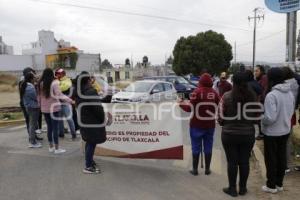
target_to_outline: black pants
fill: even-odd
[[[94,143],[88,143],[88,141],[85,145],[85,156],[86,164],[86,168],[88,168],[92,167],[93,159],[94,154],[96,146],[98,145]]]
[[[265,134],[264,141],[264,151],[265,161],[267,173],[267,186],[275,190],[276,186],[282,187],[283,185],[283,180],[285,175],[285,171],[287,164],[287,141],[289,137],[289,134],[286,135],[277,137],[270,136],[266,136]]]
[[[225,151],[227,159],[227,165],[228,163],[227,170],[228,174],[229,186],[231,188],[236,188],[236,186],[238,171],[240,176],[239,183],[240,188],[246,188],[247,186],[247,182],[249,175],[250,168],[249,161],[251,154],[255,141],[255,136],[254,134],[250,135],[238,135],[222,134],[222,141],[223,147]]]
[[[73,116],[71,117],[73,117],[74,125],[75,125],[75,129],[76,131],[79,130],[80,126],[79,128],[77,116],[77,112],[75,108],[75,106],[73,106],[72,109]]]

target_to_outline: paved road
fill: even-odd
[[[100,162],[103,173],[99,175],[86,175],[82,174],[83,160],[82,152],[80,146],[80,142],[73,142],[67,138],[61,142],[62,146],[67,149],[67,153],[59,156],[51,155],[47,152],[47,146],[45,141],[45,148],[35,150],[27,149],[25,126],[10,127],[0,128],[0,200],[51,200],[58,199],[91,200],[95,199],[108,200],[135,200],[176,199],[180,200],[199,199],[231,199],[222,193],[221,188],[227,185],[225,158],[220,143],[220,132],[219,127],[216,133],[216,141],[214,149],[214,155],[212,167],[213,173],[211,176],[205,176],[201,170],[201,176],[195,177],[191,176],[187,171],[191,166],[191,153],[187,133],[183,131],[185,147],[185,159],[182,161],[148,160],[135,160],[104,158],[96,158]],[[256,199],[256,194],[260,184],[257,173],[252,173],[249,182],[250,194],[242,199]],[[186,123],[184,128],[186,131],[188,127]]]

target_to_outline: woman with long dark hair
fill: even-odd
[[[96,146],[98,144],[104,143],[106,140],[106,131],[105,126],[110,124],[111,119],[107,121],[110,123],[107,123],[105,114],[103,108],[101,104],[101,100],[95,88],[93,88],[89,73],[83,71],[77,78],[77,86],[76,90],[77,94],[76,103],[78,107],[78,111],[79,117],[78,121],[80,126],[80,130],[82,138],[86,143],[85,146],[85,168],[83,169],[83,173],[90,174],[99,174],[100,170],[97,165],[93,158]]]
[[[59,85],[59,81],[55,79],[53,70],[49,68],[44,70],[41,78],[38,85],[39,91],[39,99],[41,107],[41,110],[44,115],[45,120],[47,125],[48,138],[49,146],[49,152],[56,154],[60,154],[65,152],[65,150],[59,148],[59,144],[58,137],[60,115],[61,105],[60,101],[65,101],[74,104],[73,100],[66,96],[62,94]]]
[[[25,75],[24,80],[20,86],[20,96],[22,100],[24,106],[26,110],[26,112],[28,116],[28,122],[29,144],[29,148],[41,148],[42,146],[41,144],[36,141],[36,131],[38,128],[38,122],[40,113],[40,109],[37,98],[37,93],[34,85],[35,77],[34,73],[30,72]]]
[[[253,90],[249,88],[247,74],[239,72],[233,76],[233,87],[232,91],[225,93],[220,103],[219,115],[219,122],[222,127],[222,142],[227,158],[229,187],[222,190],[229,195],[235,197],[238,195],[237,188],[237,179],[238,171],[240,176],[239,183],[239,194],[244,196],[247,192],[247,182],[250,168],[249,163],[250,155],[255,142],[255,126],[254,128],[255,121],[252,119],[258,114],[251,112],[247,112],[247,109],[259,108],[256,95]]]
[[[271,68],[268,72],[267,76],[268,78],[268,92],[266,96],[264,106],[265,110],[264,115],[262,121],[262,130],[265,135],[264,138],[264,149],[265,161],[267,172],[267,180],[266,185],[262,187],[262,191],[270,193],[276,193],[279,191],[283,191],[283,182],[285,174],[287,163],[287,143],[291,129],[291,121],[295,108],[295,97],[292,92],[290,83],[285,83],[285,79],[284,74],[282,69],[278,68]]]

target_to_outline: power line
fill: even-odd
[[[256,40],[257,42],[260,41],[268,39],[273,37],[281,33],[286,31],[286,29],[283,29],[279,31],[268,35],[260,38]],[[253,41],[251,41],[237,45],[238,47],[243,46],[249,45],[253,43]]]
[[[202,22],[184,19],[177,18],[164,16],[154,15],[141,13],[135,12],[124,11],[115,9],[111,9],[100,7],[96,7],[83,5],[79,5],[71,3],[51,2],[52,1],[40,0],[27,0],[29,1],[47,4],[63,6],[67,7],[71,7],[85,9],[96,10],[98,11],[112,13],[125,15],[142,17],[151,18],[168,21],[172,21],[185,23],[196,24],[204,26],[213,27],[219,27],[223,28],[236,30],[248,32],[252,30],[250,30],[236,27],[227,25],[215,24],[210,24]]]

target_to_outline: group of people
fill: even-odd
[[[41,127],[42,121],[42,114],[47,126],[47,137],[49,145],[49,153],[61,154],[67,151],[59,146],[59,137],[64,138],[64,120],[66,120],[69,126],[73,142],[77,137],[76,133],[79,129],[82,137],[85,142],[85,158],[86,162],[83,171],[85,173],[100,173],[100,170],[93,158],[95,148],[97,144],[105,142],[106,136],[105,126],[111,121],[111,116],[105,114],[100,102],[100,98],[97,91],[98,87],[95,86],[92,76],[87,72],[83,72],[79,75],[73,81],[66,76],[66,72],[62,69],[53,70],[49,68],[45,69],[40,77],[36,73],[32,68],[27,68],[23,70],[23,77],[19,84],[20,98],[20,103],[25,117],[29,139],[29,148],[42,148],[41,138],[37,136],[38,131]],[[83,107],[78,114],[80,118],[77,121],[77,116],[76,107],[85,103],[92,103]],[[85,126],[79,126],[79,120],[82,124],[89,125],[100,125],[92,128]],[[90,95],[90,99],[85,97]]]
[[[283,191],[283,180],[288,167],[287,160],[290,155],[288,142],[291,134],[293,125],[295,125],[295,111],[299,103],[299,94],[298,75],[293,72],[289,67],[275,68],[271,68],[266,74],[262,66],[257,66],[254,71],[248,70],[235,73],[232,78],[232,84],[228,80],[226,73],[222,73],[217,84],[213,84],[213,80],[210,74],[206,73],[201,75],[198,86],[191,95],[189,100],[179,100],[179,106],[185,111],[193,113],[190,122],[190,134],[193,158],[193,169],[189,172],[194,176],[198,175],[199,156],[204,152],[205,164],[205,175],[211,174],[210,168],[212,155],[214,136],[217,120],[222,128],[221,133],[222,142],[227,160],[227,170],[229,186],[223,189],[224,193],[234,197],[247,194],[247,182],[250,170],[249,161],[255,142],[255,137],[256,131],[255,126],[259,126],[259,135],[257,139],[264,139],[264,153],[267,172],[267,182],[262,188],[263,191],[269,193],[275,193]],[[237,186],[237,177],[239,174],[239,182]]]
[[[296,124],[295,111],[299,102],[299,78],[289,67],[277,68],[271,68],[265,75],[263,67],[257,66],[254,73],[249,70],[236,73],[232,76],[232,85],[227,79],[227,73],[222,73],[215,89],[211,75],[207,73],[201,75],[198,86],[191,95],[189,101],[179,99],[179,106],[187,112],[192,112],[190,123],[190,134],[192,146],[193,168],[190,173],[195,176],[199,175],[198,168],[200,155],[204,152],[205,166],[205,175],[211,175],[210,167],[212,158],[214,137],[216,125],[216,118],[222,129],[222,142],[227,159],[229,186],[222,190],[227,194],[234,197],[247,194],[247,182],[250,170],[249,161],[255,141],[255,125],[259,126],[260,136],[264,141],[264,151],[267,174],[267,180],[266,185],[262,187],[263,192],[276,193],[283,190],[283,181],[287,167],[287,160],[290,155],[288,142],[292,131],[292,126]],[[80,130],[81,136],[85,143],[85,164],[83,173],[96,174],[101,172],[93,158],[96,145],[106,142],[106,131],[105,126],[111,124],[112,120],[111,114],[105,113],[98,95],[100,89],[95,83],[95,79],[87,72],[83,72],[72,81],[67,76],[63,69],[53,70],[49,68],[45,69],[39,78],[32,68],[26,68],[23,72],[24,77],[19,84],[21,103],[26,121],[29,138],[29,148],[41,148],[42,144],[38,141],[43,138],[37,137],[37,131],[41,126],[41,113],[47,125],[47,135],[50,153],[61,154],[67,151],[59,147],[59,136],[63,137],[64,127],[63,119],[67,120],[73,140],[76,140],[76,130]],[[237,190],[237,177],[239,173],[239,190]],[[81,107],[80,111],[75,108]],[[83,126],[79,126],[80,122]]]

